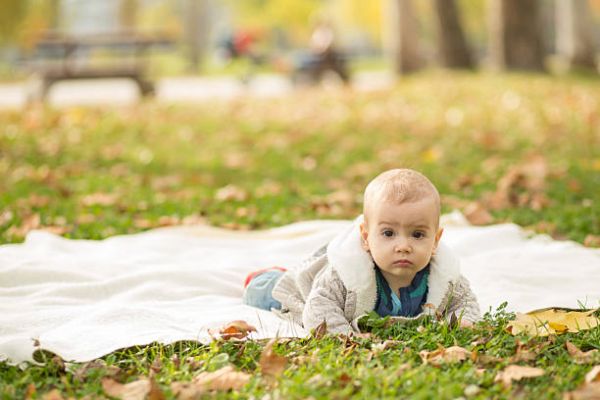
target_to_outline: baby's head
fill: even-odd
[[[434,185],[421,173],[408,169],[395,169],[384,172],[371,181],[365,189],[363,210],[364,222],[361,226],[361,234],[364,248],[369,251],[375,262],[388,280],[396,280],[398,284],[409,284],[416,273],[427,266],[437,247],[442,231],[439,227],[440,207],[440,196]]]

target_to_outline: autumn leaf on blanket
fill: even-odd
[[[218,333],[223,340],[238,339],[242,339],[247,337],[251,332],[255,332],[257,331],[255,327],[242,320],[235,320],[221,327]]]
[[[430,364],[436,366],[444,364],[458,363],[466,360],[472,357],[472,352],[468,350],[458,346],[453,346],[446,348],[440,346],[438,349],[430,352],[425,350],[419,352],[419,356],[420,356],[424,364]]]
[[[495,380],[497,382],[502,382],[506,386],[510,386],[513,381],[518,381],[524,378],[529,378],[542,376],[546,373],[543,369],[525,366],[513,365],[509,365],[502,371],[501,371],[496,375]]]
[[[517,313],[516,319],[508,323],[507,329],[511,334],[516,335],[520,333],[526,333],[532,336],[547,336],[551,334],[559,334],[569,332],[578,332],[582,330],[588,330],[600,325],[600,319],[592,315],[598,310],[571,311],[558,309],[543,309],[530,312],[526,314]]]

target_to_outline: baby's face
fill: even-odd
[[[372,257],[381,270],[391,287],[404,287],[409,285],[417,272],[425,268],[428,264],[441,236],[442,231],[438,229],[439,211],[433,198],[425,198],[419,201],[396,204],[389,202],[383,202],[370,208],[367,227],[361,225],[361,231],[364,248],[370,252]]]

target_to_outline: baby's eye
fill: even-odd
[[[386,229],[382,231],[382,235],[385,237],[392,237],[394,234],[393,230],[387,229]]]
[[[412,236],[417,239],[421,239],[425,237],[426,236],[425,232],[420,231],[416,231],[414,232],[413,232]]]

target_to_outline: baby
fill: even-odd
[[[283,317],[287,316],[310,330],[325,321],[329,332],[347,334],[352,331],[358,332],[358,318],[374,310],[381,316],[396,316],[415,318],[423,314],[442,313],[448,320],[453,314],[460,318],[462,326],[468,326],[480,318],[479,306],[466,278],[461,275],[458,260],[440,240],[444,229],[439,228],[440,208],[440,196],[434,185],[421,173],[408,169],[393,169],[380,174],[367,185],[364,195],[363,216],[357,218],[348,230],[341,233],[297,268],[287,270],[276,268],[256,272],[247,277],[244,298],[245,304],[276,312]]]

